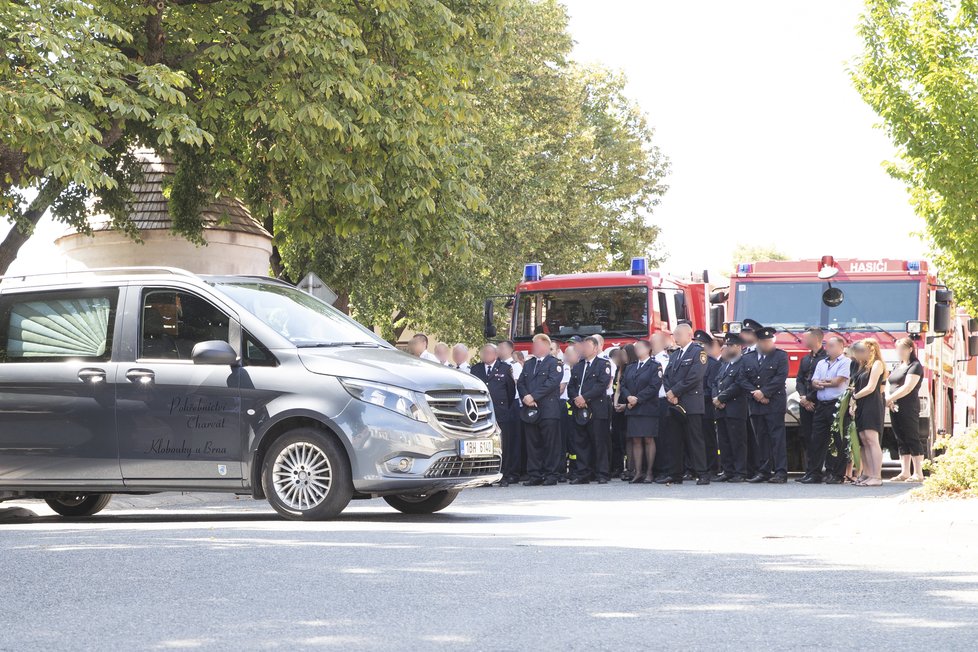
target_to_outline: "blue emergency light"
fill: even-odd
[[[738,266],[737,273],[742,276],[751,273],[752,269],[752,263],[739,263]]]
[[[539,263],[529,263],[524,266],[524,281],[529,282],[541,280],[541,269],[542,265]]]
[[[646,275],[647,271],[647,259],[644,257],[633,257],[631,260],[631,275]]]
[[[915,274],[920,273],[921,269],[921,265],[920,261],[907,261],[907,269],[911,274]]]

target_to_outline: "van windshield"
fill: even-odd
[[[386,342],[340,311],[312,296],[294,288],[283,285],[258,281],[217,284],[221,290],[245,309],[298,347],[313,347],[353,345],[388,346]]]

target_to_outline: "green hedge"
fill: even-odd
[[[939,443],[945,448],[942,454],[927,462],[925,466],[930,473],[921,487],[913,491],[914,497],[927,498],[964,497],[978,497],[978,429],[974,429]]]

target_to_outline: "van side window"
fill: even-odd
[[[63,291],[8,295],[0,299],[0,362],[19,362],[61,361],[67,358],[95,361],[105,361],[111,358],[112,335],[119,292],[115,289],[94,291]]]
[[[194,346],[199,342],[217,340],[229,341],[230,319],[226,314],[207,301],[191,293],[173,290],[149,290],[144,293],[140,332],[139,359],[190,360]]]
[[[246,365],[251,366],[277,366],[278,362],[268,349],[250,335],[246,333],[244,337],[245,347],[244,346],[245,353],[244,360]]]

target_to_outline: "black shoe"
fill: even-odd
[[[585,485],[590,483],[589,479],[583,478],[575,478],[568,483],[571,485]]]
[[[687,481],[691,481],[696,479],[696,478],[692,472],[687,472],[683,475],[682,480]]]
[[[800,479],[796,479],[796,482],[803,484],[819,484],[823,481],[820,477],[812,475],[806,475]]]
[[[630,480],[630,484],[643,484],[645,481],[645,477],[642,475],[636,475],[635,477]]]
[[[830,485],[843,484],[843,480],[841,477],[830,475],[823,480],[824,484]]]
[[[541,482],[542,486],[554,486],[558,484],[557,480],[554,478],[549,478]]]
[[[682,478],[675,479],[669,476],[664,476],[654,480],[656,484],[666,485],[671,484],[682,484],[683,480]]]
[[[709,485],[711,482],[709,475],[705,475],[698,478],[695,484],[699,486]]]
[[[561,476],[558,478],[558,482],[562,483],[566,483],[569,482],[568,478],[565,476]]]
[[[609,480],[605,478],[599,478],[597,481],[597,483],[601,485],[606,484],[608,484]]]
[[[811,474],[807,473],[800,478],[796,478],[795,477],[794,482],[801,483],[808,483],[807,481],[811,478]]]
[[[786,484],[787,480],[786,476],[779,475],[775,475],[768,480],[768,483],[775,484]]]
[[[505,479],[503,479],[499,481],[498,486],[501,487],[507,487],[511,484]]]
[[[712,481],[717,482],[726,482],[730,480],[731,476],[724,473],[720,473],[712,476]]]
[[[734,475],[729,478],[726,482],[729,483],[741,483],[745,482],[745,478],[741,476]]]
[[[769,477],[759,473],[747,480],[748,483],[752,483],[756,484],[768,482]]]
[[[540,479],[534,479],[530,480],[523,481],[522,485],[528,487],[535,486],[540,486],[545,484],[544,480]]]

